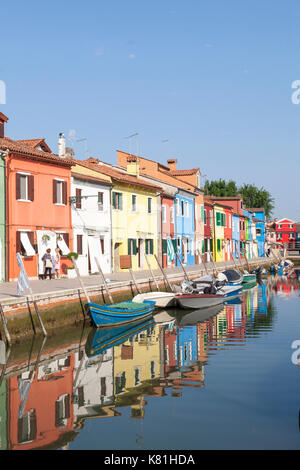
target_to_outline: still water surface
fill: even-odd
[[[239,299],[210,312],[205,321],[199,321],[199,314],[180,310],[164,311],[154,316],[154,321],[125,328],[103,337],[88,325],[65,345],[41,344],[36,352],[17,357],[10,353],[6,366],[2,370],[0,393],[0,449],[9,449],[140,450],[163,449],[300,449],[299,417],[300,399],[300,367],[293,360],[298,354],[291,344],[300,338],[300,271],[290,277],[270,276],[249,290],[245,290]]]

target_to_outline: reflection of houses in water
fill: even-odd
[[[116,416],[112,407],[114,403],[113,376],[113,348],[110,348],[103,354],[90,358],[88,358],[83,350],[74,354],[75,361],[74,372],[73,399],[73,406],[76,426],[77,428],[82,419],[94,417]]]
[[[7,450],[8,448],[7,435],[7,429],[8,415],[7,411],[8,401],[7,388],[7,384],[5,380],[3,380],[0,387],[0,450]]]
[[[57,443],[61,445],[72,440],[73,432],[73,409],[71,404],[73,380],[73,355],[64,357],[40,366],[37,371],[28,371],[7,380],[7,388],[9,397],[8,406],[8,411],[10,418],[8,422],[8,431],[9,449],[16,450],[26,450],[46,447]]]
[[[293,272],[289,275],[282,275],[276,274],[271,276],[267,279],[268,291],[272,290],[271,291],[277,295],[284,297],[289,297],[295,294],[299,290],[300,286],[299,282],[300,280],[297,276],[300,276],[300,271],[298,270]]]
[[[143,381],[155,379],[160,376],[160,358],[159,335],[159,326],[152,326],[152,327],[132,337],[121,345],[114,347],[114,394],[118,395],[129,389],[139,386]]]

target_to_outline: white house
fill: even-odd
[[[112,272],[111,239],[111,232],[112,228],[111,217],[111,183],[96,177],[88,176],[72,172],[71,185],[71,201],[73,236],[73,243],[74,251],[78,253],[78,257],[77,262],[80,274],[84,276],[98,272],[97,260],[104,274]]]

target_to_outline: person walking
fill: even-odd
[[[48,248],[42,258],[42,260],[44,263],[44,279],[48,278],[47,277],[47,274],[49,274],[49,278],[51,281],[52,277],[53,261],[52,262],[51,250],[52,249]]]
[[[61,257],[59,248],[56,248],[55,250],[56,254],[54,260],[54,267],[57,279],[60,279],[60,263]]]

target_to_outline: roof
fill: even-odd
[[[239,200],[244,198],[242,196],[228,197],[218,197],[210,195],[208,195],[204,197],[211,198],[218,200]]]
[[[97,183],[105,184],[111,186],[111,184],[109,181],[96,177],[91,176],[89,175],[85,175],[71,171],[71,176],[77,179],[80,179],[85,181],[89,181]]]
[[[180,170],[170,170],[169,173],[173,176],[184,176],[191,175],[196,173],[201,170],[198,168],[192,168],[194,169]]]
[[[73,159],[74,161],[100,173],[104,174],[121,183],[129,184],[146,187],[154,191],[163,189],[160,187],[146,182],[146,181],[139,179],[135,176],[127,174],[112,168],[103,164],[93,163],[86,161],[82,161]]]
[[[248,208],[246,210],[250,211],[251,212],[255,212],[253,213],[258,212],[265,212],[265,209],[263,208]]]
[[[74,165],[74,161],[66,158],[62,158],[55,154],[50,153],[35,149],[26,144],[15,141],[7,137],[3,137],[5,138],[0,138],[0,149],[4,150],[8,149],[11,153],[17,154],[23,158],[32,159],[65,166],[70,166]]]
[[[45,149],[44,151],[51,153],[51,149],[50,148],[46,143],[44,138],[40,138],[38,139],[20,140],[16,140],[18,143],[27,145],[31,148],[33,149],[37,149],[37,147],[41,146],[45,147]]]

